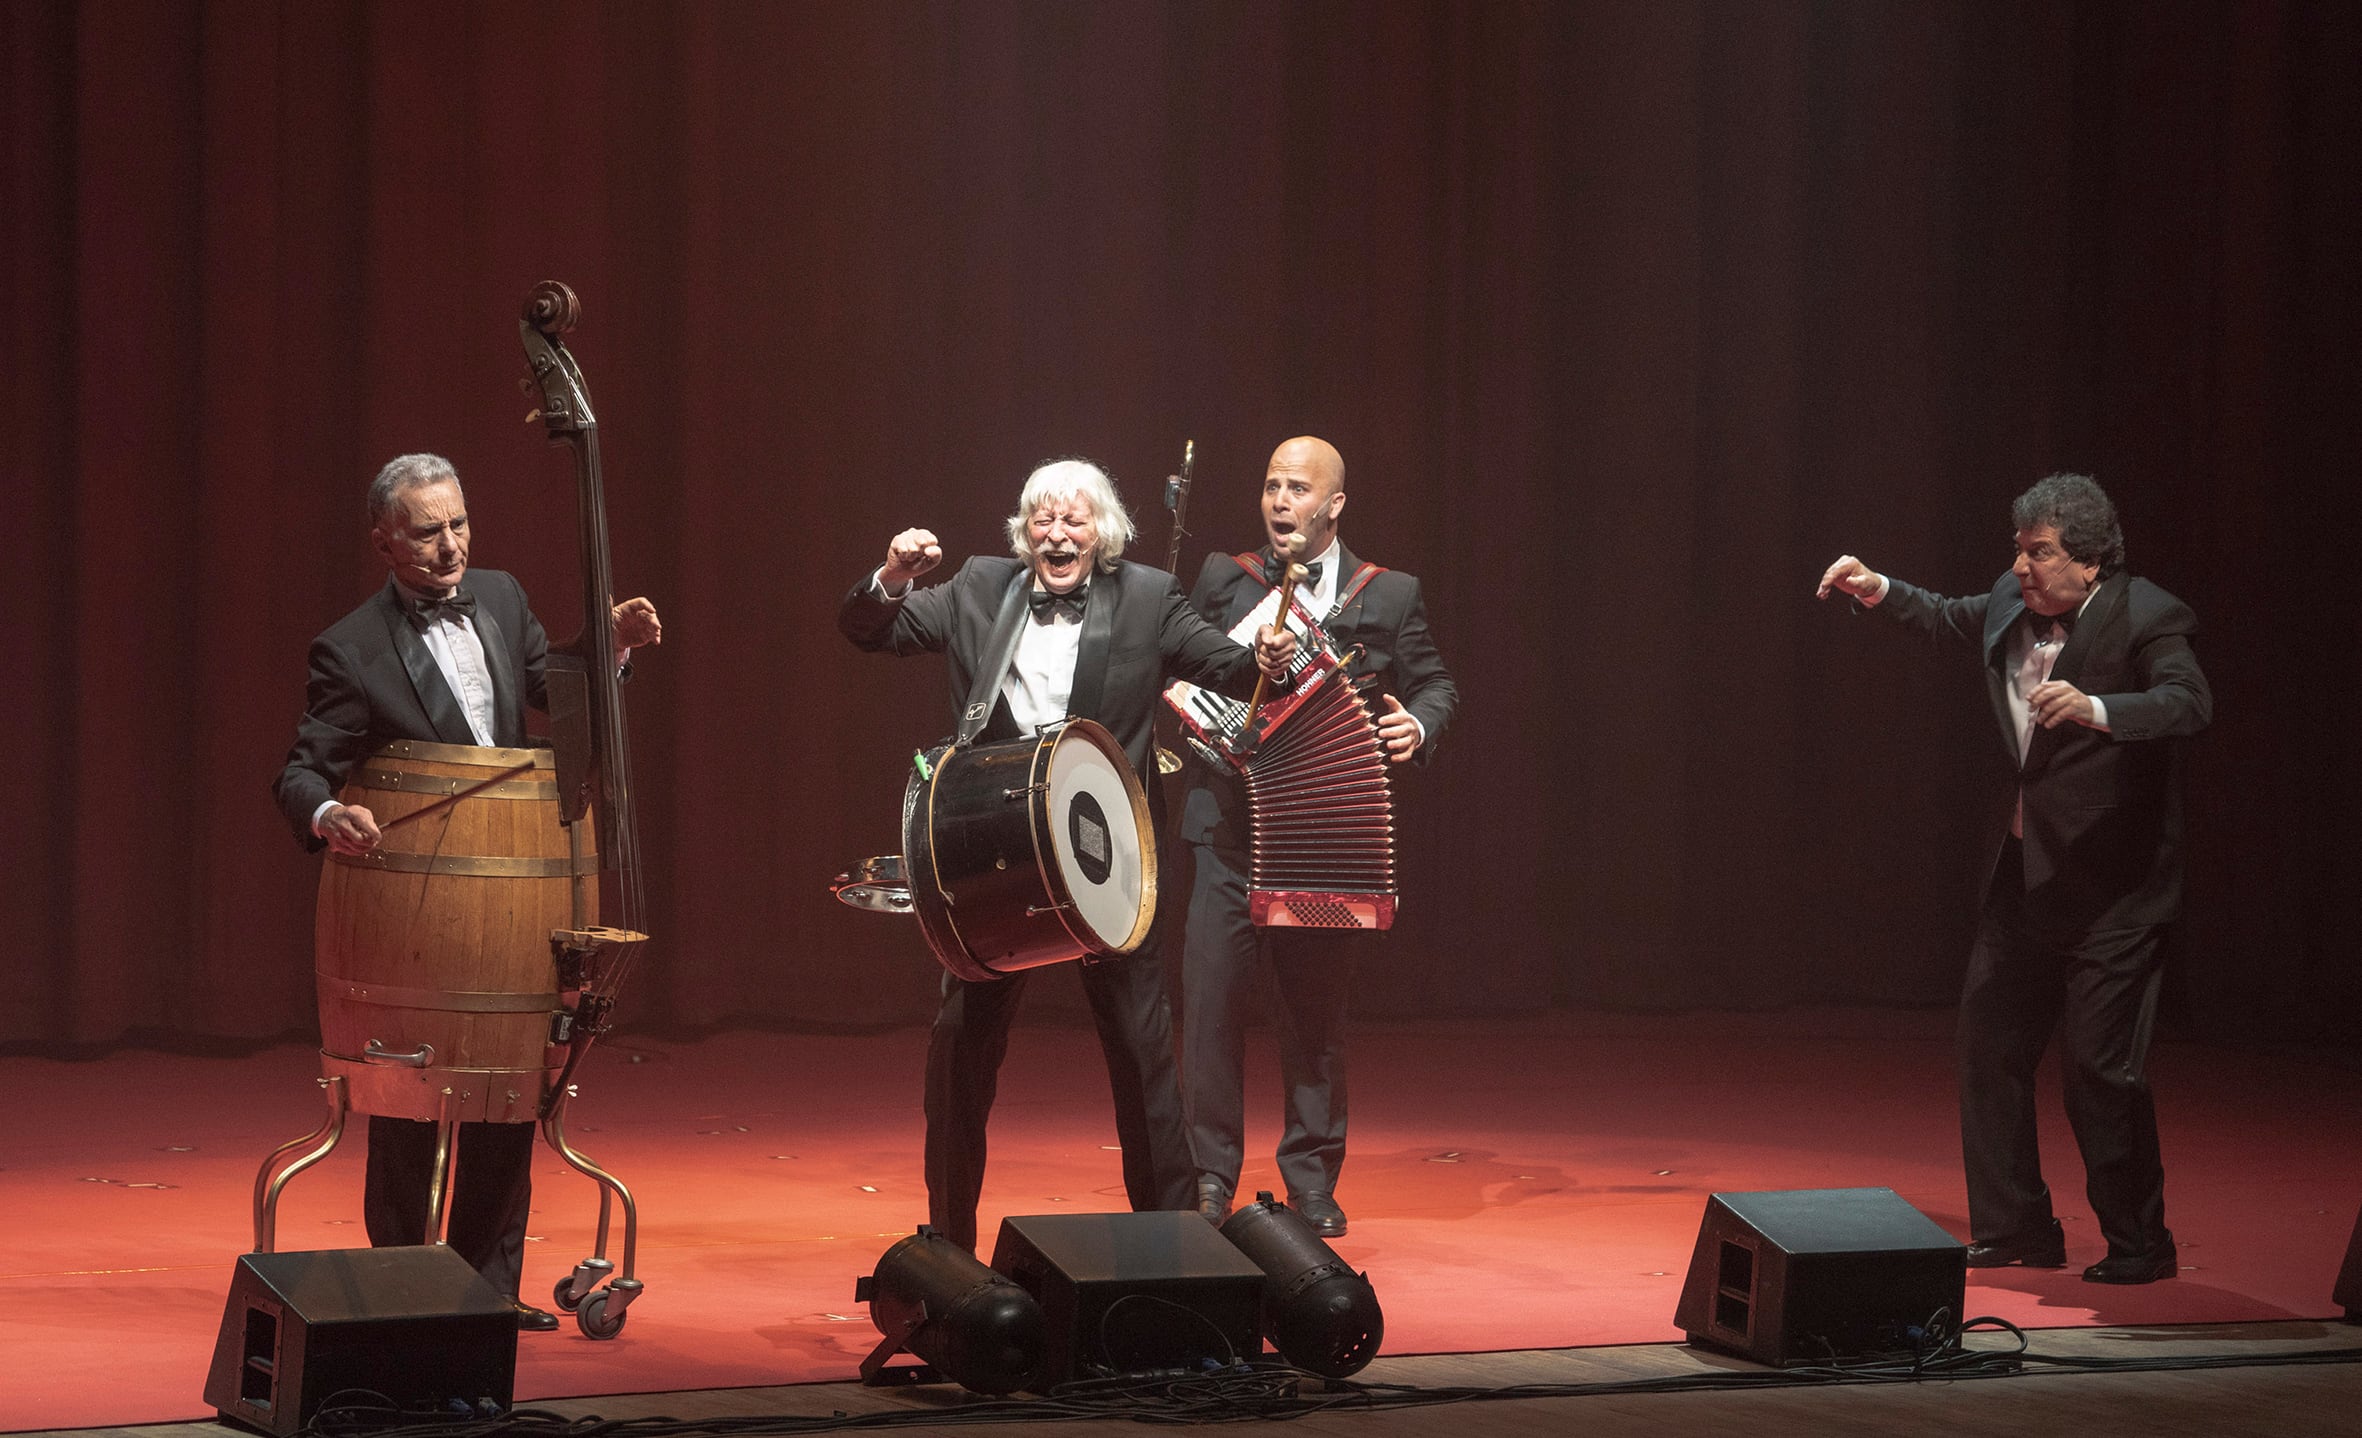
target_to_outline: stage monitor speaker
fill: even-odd
[[[2356,1223],[2333,1292],[2333,1300],[2341,1305],[2349,1319],[2362,1319],[2362,1213],[2358,1213]]]
[[[990,1266],[1033,1296],[1045,1319],[1043,1355],[1037,1390],[1093,1373],[1130,1373],[1251,1359],[1261,1354],[1259,1312],[1265,1276],[1261,1268],[1194,1212],[1154,1212],[1018,1216],[1003,1219]]]
[[[1914,1351],[1931,1320],[1942,1314],[1957,1325],[1965,1295],[1965,1247],[1887,1187],[1713,1194],[1708,1201],[1675,1318],[1692,1342],[1784,1367]]]
[[[238,1259],[203,1396],[225,1419],[283,1437],[309,1424],[325,1402],[346,1391],[374,1394],[404,1412],[443,1411],[455,1400],[474,1414],[486,1400],[505,1411],[512,1399],[518,1333],[514,1305],[447,1246],[423,1246],[244,1254]]]

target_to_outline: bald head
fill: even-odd
[[[1285,441],[1275,450],[1270,463],[1271,469],[1285,464],[1292,468],[1299,468],[1324,481],[1331,490],[1343,490],[1345,471],[1344,462],[1338,450],[1327,441],[1313,436],[1300,436]]]
[[[1344,463],[1340,453],[1327,441],[1311,436],[1299,436],[1282,443],[1271,456],[1264,483],[1262,509],[1268,540],[1276,551],[1285,546],[1289,535],[1301,533],[1306,539],[1305,558],[1317,559],[1334,541],[1344,503]]]

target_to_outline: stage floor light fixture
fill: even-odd
[[[883,1338],[859,1366],[863,1384],[948,1379],[974,1392],[998,1396],[1023,1388],[1041,1366],[1045,1329],[1043,1312],[1032,1295],[929,1226],[922,1226],[882,1254],[872,1274],[857,1281],[855,1299],[866,1304]],[[886,1368],[887,1361],[902,1350],[918,1355],[926,1367]]]
[[[1343,1378],[1359,1371],[1378,1353],[1384,1330],[1383,1313],[1366,1273],[1355,1273],[1297,1212],[1260,1190],[1254,1203],[1239,1208],[1222,1226],[1221,1233],[1265,1273],[1261,1311],[1265,1339],[1293,1366],[1330,1378]]]

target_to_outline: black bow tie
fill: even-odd
[[[1264,569],[1267,582],[1276,589],[1281,583],[1286,571],[1286,562],[1274,556],[1266,559]],[[1306,574],[1299,584],[1307,587],[1317,585],[1323,570],[1323,562],[1315,561],[1305,566]]]
[[[439,598],[421,598],[408,601],[408,610],[421,625],[431,624],[442,618],[471,619],[477,605],[474,596],[456,591],[451,595]]]
[[[2048,639],[2053,625],[2057,626],[2062,641],[2073,629],[2075,615],[2072,611],[2052,616],[2045,616],[2028,609],[2026,615],[2032,631],[2038,642]]]
[[[1062,606],[1079,619],[1083,613],[1089,589],[1088,581],[1067,594],[1055,594],[1039,588],[1030,591],[1029,600],[1032,613],[1037,621],[1050,622]]]

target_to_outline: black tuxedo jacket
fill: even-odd
[[[1182,678],[1242,698],[1251,696],[1257,673],[1252,649],[1233,642],[1190,610],[1171,574],[1120,560],[1112,572],[1097,572],[1091,578],[1069,707],[1071,716],[1096,720],[1119,741],[1143,786],[1155,787],[1150,758],[1157,705],[1167,677]],[[873,571],[857,583],[840,606],[839,627],[861,650],[896,653],[943,652],[947,657],[951,709],[956,723],[980,668],[1009,652],[1016,625],[1033,622],[1025,603],[1007,603],[1012,587],[1029,587],[1025,569],[1015,558],[974,557],[946,583],[914,589],[900,603],[878,599],[872,592]]]
[[[2009,634],[2026,612],[2016,577],[2005,572],[1987,594],[1949,599],[1895,580],[1878,608],[1919,633],[1972,647],[1981,657],[2013,800],[2022,793],[2027,918],[2047,932],[2084,932],[2164,923],[2177,915],[2182,894],[2182,812],[2178,740],[2202,731],[2211,720],[2211,692],[2191,646],[2198,622],[2188,606],[2149,581],[2122,574],[2107,577],[2076,619],[2051,675],[2102,701],[2110,727],[2106,733],[2069,722],[2051,730],[2035,726],[2021,766],[2009,703]]]
[[[313,850],[324,845],[311,831],[311,817],[323,801],[335,797],[356,761],[381,744],[399,739],[473,746],[476,742],[459,703],[408,615],[390,577],[382,589],[314,640],[311,647],[307,706],[285,766],[274,784],[275,797],[299,840]],[[471,621],[482,641],[494,690],[494,743],[511,748],[525,744],[525,707],[546,708],[547,638],[516,579],[504,572],[470,568],[460,588],[478,601]]]
[[[1364,653],[1347,667],[1348,677],[1380,713],[1379,694],[1391,694],[1420,722],[1425,737],[1412,762],[1425,763],[1435,752],[1458,707],[1458,692],[1431,635],[1418,579],[1401,571],[1385,570],[1374,577],[1324,627],[1341,653],[1361,644]],[[1192,608],[1226,633],[1270,593],[1271,585],[1242,568],[1232,555],[1217,553],[1206,559],[1190,599]],[[1193,804],[1184,820],[1184,837],[1196,843],[1208,840],[1210,814]],[[1363,563],[1340,541],[1336,554],[1339,594]],[[1192,770],[1202,776],[1203,764]]]

